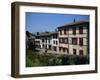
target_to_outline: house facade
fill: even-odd
[[[35,44],[36,44],[38,48],[43,49],[51,50],[54,51],[59,52],[59,45],[58,32],[41,32],[43,33],[38,33],[40,34],[36,35]]]
[[[54,53],[54,52],[58,53],[63,54],[63,53],[69,55],[88,55],[89,53],[89,22],[85,21],[77,21],[79,22],[75,22],[64,25],[57,28],[57,31],[53,32],[37,32],[37,34],[35,34],[34,38],[32,37],[28,37],[27,35],[26,40],[27,44],[26,47],[30,47],[27,45],[29,45],[29,41],[30,39],[30,43],[33,39],[33,44],[36,45],[36,49],[37,47],[40,51],[41,49],[52,51],[49,53]]]
[[[51,40],[52,50],[58,52],[59,52],[59,41],[58,36],[58,32],[52,32],[51,35]]]
[[[43,32],[45,33],[41,33],[40,35],[41,43],[40,41],[41,48],[46,49],[52,50],[51,49],[51,34],[48,32]]]
[[[58,31],[59,45],[59,52],[68,54],[69,55],[87,55],[89,52],[88,48],[89,50],[89,22],[83,21],[78,21],[80,22],[75,22],[64,25],[60,27],[58,27]]]
[[[26,32],[26,49],[31,49],[35,48],[35,35],[34,35],[31,33],[27,31]]]

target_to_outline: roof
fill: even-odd
[[[57,32],[40,32],[39,35],[35,35],[38,36],[49,36],[54,35],[59,33]]]
[[[35,36],[50,36],[51,34],[51,32],[39,32],[38,35],[36,33]]]
[[[73,26],[84,24],[88,24],[90,22],[86,21],[80,21],[76,22],[68,23],[62,26],[58,27],[58,30],[60,28]]]
[[[41,36],[50,36],[51,34],[51,32],[44,32],[39,35]]]
[[[30,32],[30,36],[35,36],[35,34],[31,33]]]
[[[52,35],[58,34],[58,32],[51,32],[51,36]]]

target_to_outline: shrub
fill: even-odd
[[[64,65],[78,65],[85,64],[89,64],[89,57],[87,56],[80,56],[72,55],[68,55],[56,54],[58,55],[51,53],[46,53],[40,54],[37,52],[32,51],[34,50],[26,50],[26,65],[27,67],[42,66],[49,66]]]

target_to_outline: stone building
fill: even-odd
[[[89,22],[85,21],[77,21],[79,22],[75,22],[63,25],[63,26],[58,27],[58,31],[59,45],[59,52],[68,54],[69,55],[87,55],[89,52]]]

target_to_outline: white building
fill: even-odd
[[[43,32],[41,33],[37,36],[36,37],[35,42],[38,47],[39,48],[43,49],[47,49],[53,51],[59,52],[59,45],[58,32]]]
[[[58,32],[54,32],[52,33],[51,34],[51,40],[52,50],[58,52],[59,52],[59,41],[58,36]]]
[[[47,49],[51,50],[51,33],[49,32],[43,32],[45,33],[41,33],[40,36],[40,47],[43,49]]]

